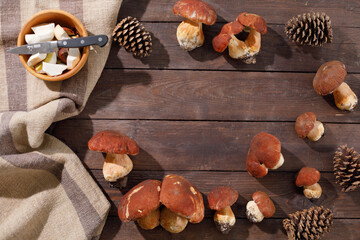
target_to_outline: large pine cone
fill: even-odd
[[[339,147],[335,154],[333,162],[334,166],[334,173],[336,178],[336,182],[342,187],[342,192],[347,192],[355,190],[360,184],[360,166],[359,155],[353,148],[349,148],[345,145]]]
[[[150,33],[146,31],[142,24],[134,17],[128,16],[119,23],[117,25],[113,31],[113,40],[118,42],[122,46],[127,50],[125,51],[131,52],[134,56],[142,58],[148,56],[152,51],[152,41]]]
[[[332,217],[332,211],[321,206],[321,207],[316,206],[309,209],[305,209],[301,211],[298,211],[292,214],[289,214],[289,219],[283,219],[283,226],[287,232],[288,238],[290,240],[316,240],[321,239],[324,233],[329,232],[329,227],[333,224]]]
[[[321,46],[325,43],[331,43],[333,38],[333,32],[330,17],[324,13],[320,14],[321,13],[305,13],[292,18],[288,22],[285,26],[285,32],[288,38],[293,41],[300,45],[317,46]]]

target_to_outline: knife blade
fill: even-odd
[[[105,46],[108,41],[108,37],[105,35],[94,35],[96,36],[82,37],[71,39],[67,39],[56,41],[50,41],[24,45],[7,50],[8,53],[19,54],[23,54],[28,55],[26,54],[45,53],[49,53],[54,52],[56,48],[76,48],[88,46],[93,45],[98,45],[101,47]]]

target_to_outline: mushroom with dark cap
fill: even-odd
[[[223,234],[227,234],[235,224],[236,220],[235,216],[231,208],[232,205],[237,201],[238,197],[238,192],[234,189],[230,187],[226,186],[219,186],[214,189],[209,193],[207,197],[209,206],[209,208],[216,211],[214,218],[215,223],[217,227]]]
[[[352,111],[356,107],[358,103],[358,99],[355,93],[351,89],[344,81],[346,77],[347,73],[345,66],[342,62],[338,61],[331,61],[325,63],[321,65],[316,74],[313,81],[313,86],[316,92],[321,95],[327,95],[333,93],[334,98],[336,106],[341,110],[345,110]]]
[[[176,2],[173,8],[174,15],[179,15],[186,18],[177,28],[177,39],[181,47],[185,50],[190,51],[194,49],[203,45],[204,41],[204,35],[202,29],[202,24],[213,25],[216,21],[217,16],[215,10],[208,4],[200,0],[180,0]]]
[[[167,175],[163,180],[161,188],[160,197],[160,201],[164,206],[161,211],[160,222],[161,226],[168,231],[172,233],[178,233],[184,230],[188,222],[194,223],[198,223],[202,221],[204,217],[204,205],[202,195],[197,188],[192,185],[189,181],[182,177],[177,175]]]
[[[246,215],[248,219],[252,222],[257,223],[261,222],[264,218],[269,218],[273,216],[275,212],[275,206],[273,202],[270,198],[266,193],[261,191],[256,191],[252,196],[253,200],[248,202],[246,206]]]
[[[161,182],[157,180],[145,180],[134,187],[121,198],[120,203],[118,209],[118,214],[121,221],[125,222],[134,221],[136,220],[140,227],[146,230],[150,230],[153,229],[159,225],[160,213],[159,206],[160,208],[160,198]]]
[[[299,172],[296,178],[296,186],[301,187],[303,187],[303,192],[306,197],[310,199],[314,198],[315,199],[316,199],[320,198],[322,193],[322,189],[319,183],[318,182],[320,179],[320,172],[314,168],[310,167],[303,167]]]
[[[230,57],[237,59],[241,59],[248,64],[257,62],[255,56],[259,53],[261,45],[261,34],[266,34],[267,30],[267,26],[265,20],[259,16],[255,14],[241,13],[237,18],[237,20],[224,25],[220,33],[213,40],[213,46],[214,50],[218,52],[223,52],[228,46]],[[249,34],[245,42],[237,39],[235,35],[243,31],[245,27],[245,31],[249,30]]]
[[[310,112],[306,112],[297,117],[295,125],[295,130],[297,134],[300,138],[306,138],[306,137],[312,141],[317,141],[321,138],[324,133],[324,128],[323,124],[319,121],[316,120],[316,116],[314,113]]]
[[[246,166],[248,173],[252,176],[257,178],[261,178],[265,176],[269,169],[276,169],[282,166],[284,162],[283,154],[282,156],[281,151],[281,144],[279,140],[274,136],[265,132],[261,132],[252,139],[246,160]]]
[[[108,131],[102,131],[97,133],[89,140],[88,145],[89,149],[93,151],[103,152],[106,153],[106,156],[103,167],[103,174],[106,181],[113,182],[120,181],[122,186],[126,185],[127,176],[131,171],[133,167],[133,163],[127,154],[133,155],[137,155],[139,152],[139,148],[137,144],[134,140],[127,136],[121,133],[114,131],[106,130]]]

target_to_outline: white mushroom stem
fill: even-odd
[[[302,187],[304,188],[303,192],[305,196],[309,199],[316,199],[320,198],[322,193],[322,189],[320,185],[321,184],[316,183],[310,186],[306,186]]]
[[[260,210],[258,206],[255,202],[256,201],[249,201],[246,206],[246,215],[248,219],[252,222],[257,223],[261,222],[264,218],[264,216]]]
[[[231,35],[231,39],[228,46],[229,51],[229,55],[231,58],[238,59],[243,59],[249,54],[249,50],[244,41],[242,41],[236,38],[235,35]]]
[[[236,220],[235,216],[230,206],[228,206],[223,209],[216,211],[216,213],[214,215],[214,220],[218,228],[223,234],[227,234],[235,224]]]
[[[161,209],[160,223],[163,228],[169,232],[174,233],[178,233],[183,231],[186,227],[188,223],[188,219],[185,218],[171,211],[167,208],[164,206],[162,210]]]
[[[281,154],[280,153],[280,158],[277,164],[272,168],[270,169],[274,170],[279,168],[283,165],[284,161],[283,155]]]
[[[351,89],[348,84],[347,85],[344,81],[333,93],[336,105],[339,109],[344,110],[352,111],[356,107],[358,103],[358,99],[356,95]]]
[[[119,179],[124,177],[129,174],[133,167],[133,164],[131,160],[127,154],[112,154],[108,153],[104,162],[103,169],[103,174],[106,181],[113,182],[117,181]]]
[[[249,49],[249,55],[253,56],[259,53],[261,46],[261,34],[254,29],[251,29],[249,34],[246,40],[245,39],[245,43]]]
[[[245,63],[254,63],[257,61],[253,57],[259,53],[261,45],[261,34],[255,30],[250,28],[250,32],[245,42],[240,40],[235,37],[235,35],[231,35],[231,39],[228,46],[229,50],[229,56],[235,59],[246,59]]]
[[[159,225],[160,213],[160,209],[158,208],[151,212],[146,216],[142,218],[138,219],[137,220],[138,225],[143,229],[147,230],[151,230],[158,226]]]
[[[311,141],[317,141],[321,138],[324,133],[324,128],[323,124],[319,121],[316,121],[314,125],[314,127],[309,133],[307,136]]]
[[[200,23],[194,22],[188,19],[186,19],[178,26],[177,31],[177,39],[180,46],[182,48],[187,51],[190,51],[194,49],[203,45],[204,41],[204,35],[202,29],[202,23]]]

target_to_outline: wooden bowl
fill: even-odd
[[[50,9],[52,10],[45,10],[38,13],[33,16],[25,23],[20,32],[17,41],[17,46],[20,46],[26,44],[25,39],[25,34],[29,34],[33,33],[31,27],[44,23],[52,23],[59,24],[64,27],[75,28],[81,37],[85,37],[88,36],[85,28],[81,22],[77,18],[71,14],[67,12],[60,10]],[[27,65],[27,61],[31,55],[18,55],[24,67],[33,75],[43,80],[50,81],[61,81],[69,78],[73,76],[78,72],[79,72],[86,62],[89,54],[89,47],[83,47],[81,57],[79,63],[72,69],[60,75],[56,76],[50,76],[43,74],[38,73],[32,68]]]

